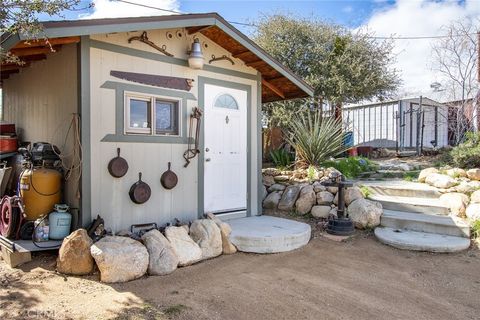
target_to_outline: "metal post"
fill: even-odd
[[[341,175],[337,178],[338,186],[338,192],[337,190],[338,196],[337,215],[338,218],[344,218],[344,211],[345,207],[344,198],[344,185],[342,182],[346,181],[343,175]]]

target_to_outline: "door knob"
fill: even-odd
[[[210,162],[211,160],[211,158],[206,158],[205,160],[206,162]]]
[[[205,151],[208,152],[211,150],[208,148],[206,148]]]

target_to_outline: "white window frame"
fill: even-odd
[[[124,134],[129,135],[141,135],[156,136],[179,137],[181,136],[182,124],[181,120],[182,106],[182,99],[172,98],[172,97],[138,93],[134,92],[129,92],[125,91],[124,94]],[[169,133],[156,134],[155,122],[156,118],[156,100],[159,100],[175,104],[177,108],[176,112],[177,120],[177,134]],[[134,128],[130,127],[130,99],[149,101],[151,110],[150,111],[150,120],[151,128]]]

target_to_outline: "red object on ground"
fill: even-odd
[[[15,135],[16,133],[15,124],[10,123],[0,122],[0,135]]]
[[[351,157],[357,156],[358,155],[357,148],[358,147],[353,147],[349,149],[348,150],[348,155]]]
[[[4,136],[0,136],[0,153],[5,153],[16,152],[18,147],[17,142],[17,138],[15,137]]]
[[[370,157],[369,156],[373,150],[373,147],[369,146],[359,146],[358,145],[357,150],[358,155],[366,157]]]

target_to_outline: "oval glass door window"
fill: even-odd
[[[222,94],[216,98],[214,105],[215,107],[220,108],[233,109],[238,110],[238,105],[236,101],[231,95],[227,94]]]

